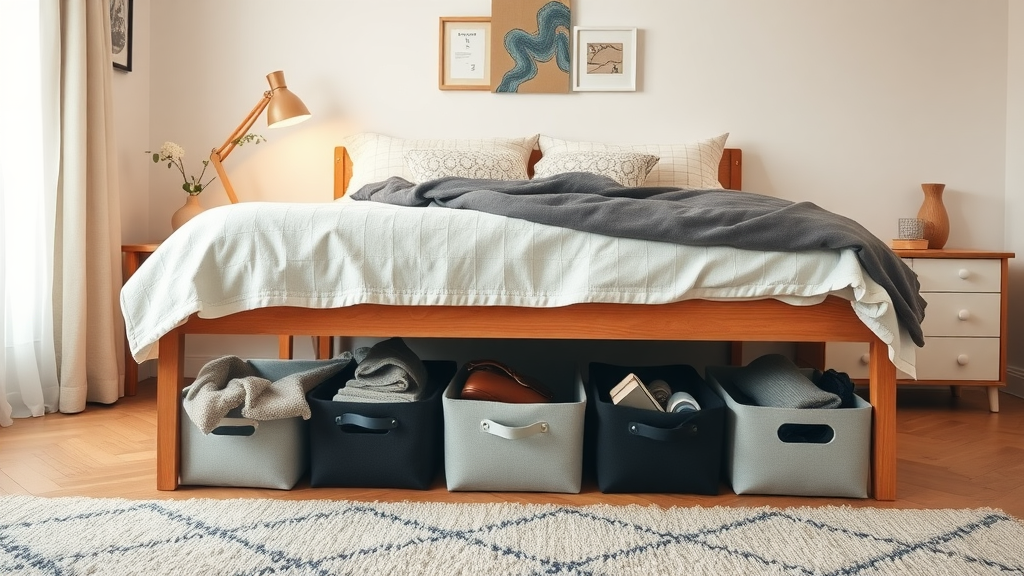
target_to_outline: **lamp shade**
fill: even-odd
[[[303,121],[310,117],[310,112],[301,100],[287,88],[282,70],[268,74],[267,78],[271,88],[271,97],[267,111],[268,126],[272,128],[289,126]]]

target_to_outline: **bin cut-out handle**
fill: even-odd
[[[511,427],[503,425],[488,419],[483,419],[480,424],[481,431],[490,434],[507,439],[514,440],[525,438],[539,434],[546,433],[550,430],[547,422],[541,421],[530,425],[518,427]]]
[[[396,429],[399,425],[398,419],[394,417],[370,417],[353,413],[345,413],[335,418],[335,424],[344,431],[349,431],[357,433],[370,433],[385,434],[392,429]]]
[[[673,427],[669,428],[662,428],[649,425],[639,422],[628,422],[627,429],[629,433],[654,440],[659,441],[675,441],[687,437],[695,436],[698,432],[699,428],[696,422],[692,422],[688,419]]]
[[[259,423],[255,420],[244,418],[223,418],[218,422],[218,426],[211,431],[211,434],[221,436],[253,436]]]
[[[826,424],[815,424],[783,423],[777,431],[778,439],[782,442],[788,444],[826,444],[831,443],[835,436],[835,432],[833,428]]]

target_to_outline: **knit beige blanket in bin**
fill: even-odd
[[[311,413],[305,395],[314,387],[344,369],[353,358],[347,351],[330,362],[312,369],[294,373],[275,381],[266,380],[249,362],[236,356],[226,356],[210,361],[200,371],[196,379],[189,387],[183,400],[183,406],[190,419],[205,434],[209,434],[232,409],[241,407],[242,416],[260,421],[297,417],[309,420]]]

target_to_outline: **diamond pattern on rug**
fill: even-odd
[[[680,508],[490,504],[362,503],[335,501],[223,500],[139,501],[11,496],[0,498],[0,574],[26,576],[132,574],[330,575],[341,574],[486,574],[530,575],[551,574],[794,574],[819,575],[932,574],[1024,574],[1024,523],[997,510],[884,510],[837,507],[776,509],[764,508]]]

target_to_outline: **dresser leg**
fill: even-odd
[[[955,398],[960,398],[961,396],[961,386],[957,385],[954,385],[950,386],[951,395]]]
[[[997,413],[999,412],[999,387],[995,386],[987,386],[988,394],[989,406],[990,412]]]

